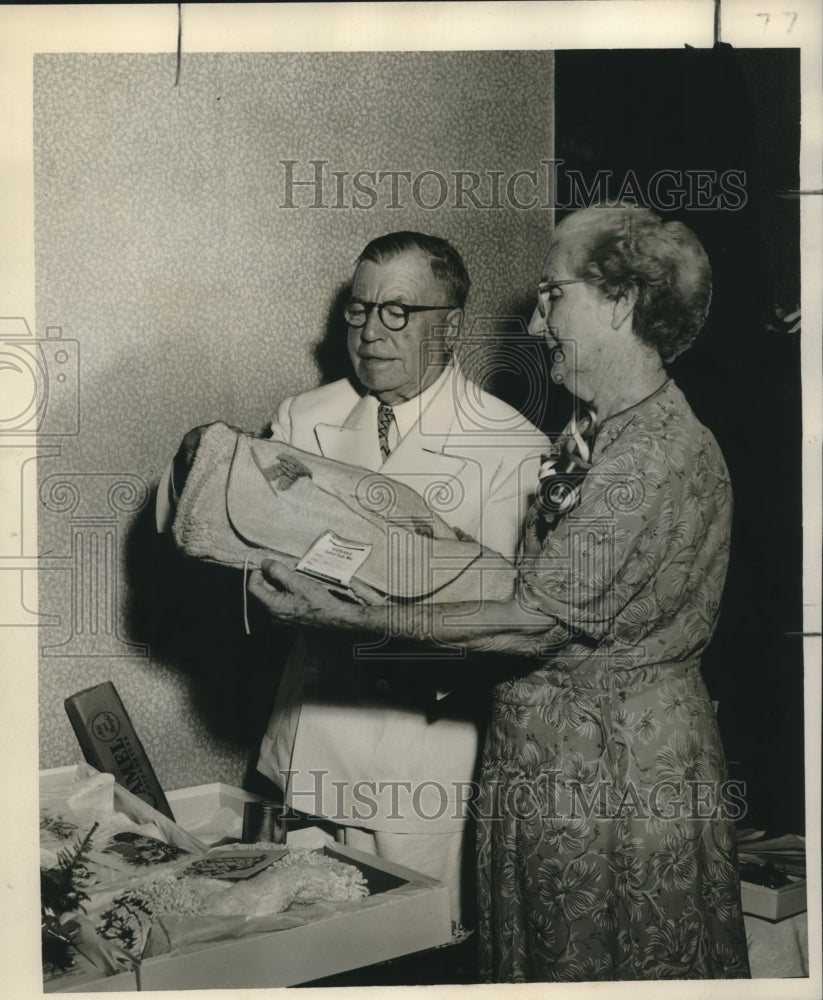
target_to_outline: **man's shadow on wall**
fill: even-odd
[[[351,281],[346,281],[338,287],[330,302],[324,333],[313,349],[313,358],[320,372],[321,383],[326,384],[345,378],[350,378],[355,386],[359,385],[355,378],[347,347],[348,329],[343,313],[344,308],[351,296],[352,286]]]
[[[191,713],[199,718],[210,736],[219,744],[246,760],[244,787],[263,792],[271,790],[256,770],[257,755],[296,629],[271,623],[253,597],[244,602],[245,587],[242,570],[187,557],[178,550],[170,533],[157,533],[155,512],[156,486],[150,503],[135,517],[125,541],[126,634],[135,641],[148,644],[150,661],[154,669],[184,677],[191,702]],[[329,307],[324,334],[313,350],[323,384],[352,374],[346,346],[346,327],[341,311],[352,290],[348,281],[335,292]],[[247,614],[251,634],[246,634],[244,618]]]

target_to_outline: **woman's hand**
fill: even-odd
[[[507,601],[486,601],[479,608],[475,602],[432,604],[421,602],[405,605],[402,612],[403,636],[430,647],[438,641],[463,644],[469,649],[484,652],[503,652],[531,658],[544,658],[548,640],[557,640],[551,629],[560,628],[555,618],[525,608],[515,599]],[[281,622],[341,630],[353,630],[365,635],[388,636],[390,606],[351,603],[337,598],[321,583],[273,559],[267,559],[250,576],[249,589],[274,619]]]
[[[358,628],[362,626],[361,606],[337,598],[321,583],[273,559],[263,560],[261,570],[254,570],[250,576],[248,589],[260,602],[273,618],[281,622],[329,628]]]

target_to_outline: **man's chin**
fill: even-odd
[[[392,391],[397,385],[397,378],[393,376],[392,369],[396,363],[391,361],[371,360],[367,362],[360,361],[356,367],[358,377],[364,386],[374,392]]]

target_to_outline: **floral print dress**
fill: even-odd
[[[569,981],[748,977],[749,969],[740,901],[733,823],[745,810],[741,787],[728,780],[714,713],[700,674],[699,659],[716,626],[728,558],[732,497],[726,466],[713,436],[696,419],[679,389],[670,381],[650,397],[605,421],[598,430],[576,508],[554,523],[546,523],[535,506],[528,515],[519,563],[521,601],[557,618],[557,627],[541,638],[540,667],[497,686],[482,762],[481,792],[478,800],[479,934],[482,975],[489,981]]]

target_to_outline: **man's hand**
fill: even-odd
[[[172,482],[172,487],[175,497],[179,497],[182,493],[189,472],[192,466],[203,433],[216,422],[201,425],[189,431],[183,439],[173,461]],[[226,425],[232,430],[239,434],[246,433],[241,430],[230,425]]]
[[[273,559],[264,560],[261,570],[254,570],[250,576],[248,589],[260,602],[273,618],[281,622],[328,628],[357,629],[363,626],[362,613],[365,609],[360,605],[347,602],[336,597],[321,583]]]
[[[483,653],[499,651],[530,658],[544,658],[556,637],[551,630],[558,627],[567,641],[567,630],[555,617],[525,608],[515,599],[504,601],[485,601],[479,609],[475,602],[425,604],[421,602],[404,607],[404,632],[407,637],[429,646],[436,641],[456,642]],[[350,603],[336,597],[321,583],[273,559],[267,559],[250,575],[249,590],[278,622],[349,631],[354,630],[364,635],[387,636],[389,606]]]

